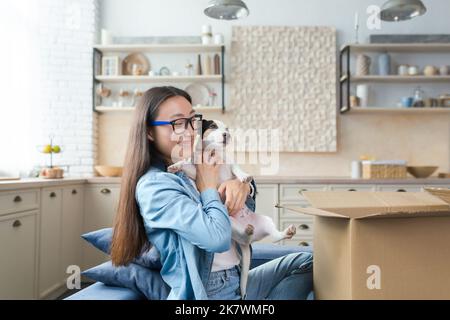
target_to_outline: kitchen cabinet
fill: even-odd
[[[279,209],[275,206],[278,202],[278,184],[262,184],[257,186],[256,201],[256,213],[261,214],[267,216],[273,220],[277,224],[279,213],[278,214]],[[259,241],[259,243],[269,243],[272,241],[269,236]]]
[[[83,185],[75,185],[62,188],[63,205],[62,210],[62,237],[61,274],[61,278],[65,279],[70,275],[66,273],[68,265],[76,265],[82,268],[82,246],[83,240],[80,235],[83,233],[84,193],[84,189]]]
[[[0,274],[0,299],[33,299],[35,296],[36,264],[37,224],[38,210],[29,211],[13,214],[0,217],[0,253],[1,257]]]
[[[9,214],[17,212],[21,212],[38,208],[39,206],[39,190],[19,190],[0,192],[0,215]]]
[[[120,185],[108,184],[110,185],[90,185],[85,188],[84,229],[83,233],[93,231],[103,228],[112,227],[117,208],[120,192]],[[83,244],[83,263],[84,269],[92,267],[108,260],[108,256],[84,241]]]
[[[423,187],[421,186],[412,186],[392,185],[378,185],[377,187],[377,191],[397,192],[419,192],[423,191]]]
[[[356,192],[354,191],[363,192],[367,192],[376,191],[376,189],[375,185],[359,185],[353,184],[355,185],[350,184],[346,185],[345,184],[343,185],[331,185],[329,186],[329,190],[334,191],[345,191]]]
[[[40,235],[39,268],[39,298],[43,298],[61,285],[61,274],[60,270],[61,260],[60,261],[62,250],[61,244],[62,204],[62,190],[58,188],[44,188],[41,193]]]
[[[296,226],[297,231],[293,238],[288,240],[284,240],[279,244],[286,245],[291,245],[312,246],[312,235],[313,217],[306,215],[293,212],[284,208],[280,208],[280,214],[278,224],[280,231],[285,229],[292,224]],[[323,184],[312,185],[306,184],[280,184],[280,194],[279,201],[280,205],[284,205],[298,207],[307,207],[310,205],[302,194],[302,192],[309,191],[323,191],[328,189],[328,186]]]
[[[40,233],[39,256],[39,298],[43,298],[47,297],[57,289],[65,284],[67,275],[66,270],[68,265],[75,265],[82,266],[81,238],[83,222],[83,185],[75,185],[73,186],[46,188],[42,189],[41,198]]]

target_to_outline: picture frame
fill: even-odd
[[[120,60],[118,56],[106,56],[102,57],[102,75],[107,76],[115,76],[120,75]]]

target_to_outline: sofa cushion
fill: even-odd
[[[111,261],[109,261],[82,272],[83,275],[93,280],[98,281],[110,286],[124,287],[130,289],[134,292],[142,295],[151,300],[166,300],[167,297],[170,291],[170,287],[164,282],[160,274],[159,270],[153,270],[131,262],[129,265],[116,267],[112,265]]]
[[[82,238],[98,249],[105,253],[109,255],[112,238],[113,230],[112,228],[105,228],[83,234]],[[145,252],[140,256],[134,259],[134,263],[151,269],[160,270],[161,268],[160,256],[159,253],[155,247],[152,247],[151,249]]]

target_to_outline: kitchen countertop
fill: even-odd
[[[280,183],[285,184],[366,184],[406,185],[450,185],[450,178],[440,178],[434,177],[423,179],[410,178],[402,179],[353,179],[346,177],[312,177],[290,176],[254,176],[256,183],[267,184],[273,183],[274,184]],[[6,190],[28,188],[59,186],[88,183],[89,184],[120,184],[121,177],[78,177],[68,177],[61,179],[23,178],[19,180],[14,180],[0,181],[0,190]]]

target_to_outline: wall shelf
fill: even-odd
[[[218,110],[219,107],[223,114],[225,111],[225,80],[224,71],[225,45],[183,44],[113,44],[111,45],[95,45],[93,48],[93,85],[92,89],[93,103],[92,107],[94,112],[126,111],[127,107],[114,108],[116,107],[103,107],[101,99],[96,93],[97,85],[101,83],[108,83],[112,84],[117,83],[151,83],[165,85],[163,84],[182,83],[220,83],[221,91],[221,107],[214,106],[200,107],[201,111]],[[195,53],[199,54],[206,53],[216,53],[220,54],[220,68],[221,74],[196,75],[188,76],[149,76],[145,75],[141,76],[130,76],[126,75],[110,76],[101,75],[101,62],[104,55],[108,55],[112,53],[122,53],[126,54],[134,52],[157,53]]]
[[[220,82],[222,79],[222,75],[206,75],[184,76],[127,76],[95,76],[96,80],[107,83],[119,83],[132,82],[147,83],[176,82]]]
[[[355,53],[374,52],[384,53],[385,52],[394,53],[394,52],[411,54],[412,53],[450,53],[450,44],[442,43],[423,43],[401,44],[394,44],[387,43],[383,44],[359,44],[345,45],[341,48],[340,53],[339,80],[339,112],[345,113],[355,109],[357,113],[394,112],[421,112],[425,113],[432,112],[447,112],[449,108],[442,107],[424,108],[402,108],[394,107],[390,108],[366,107],[360,107],[350,108],[350,88],[352,83],[403,83],[443,83],[450,82],[450,75],[443,75],[429,76],[421,75],[411,76],[389,75],[385,76],[379,75],[353,76],[350,71],[351,55]]]
[[[97,45],[93,47],[100,52],[104,53],[111,52],[156,52],[161,53],[161,52],[184,53],[188,52],[192,53],[203,52],[218,52],[220,53],[222,49],[222,45],[213,45],[191,44],[125,44],[115,44],[111,45]]]
[[[416,83],[421,82],[450,82],[450,76],[425,76],[421,75],[415,76],[404,76],[392,75],[386,76],[370,75],[368,76],[351,76],[351,82],[374,82],[397,83],[408,83],[412,82]],[[346,80],[341,80],[344,81]]]
[[[131,112],[135,110],[135,107],[126,106],[122,107],[118,107],[100,106],[96,106],[94,110],[100,113],[105,113],[126,112]],[[213,111],[218,112],[222,111],[222,106],[193,106],[194,110],[197,112],[208,112]]]
[[[349,114],[362,114],[385,113],[393,113],[410,114],[441,113],[446,113],[450,114],[450,107],[440,107],[420,108],[416,108],[410,107],[412,108],[400,107],[355,107],[350,110]]]
[[[386,51],[393,52],[422,53],[427,52],[435,53],[450,52],[450,44],[442,43],[412,43],[408,44],[398,43],[385,43],[381,44],[358,44],[346,45],[342,46],[341,51],[344,51],[351,47],[352,52],[356,53],[367,52],[384,52]]]

